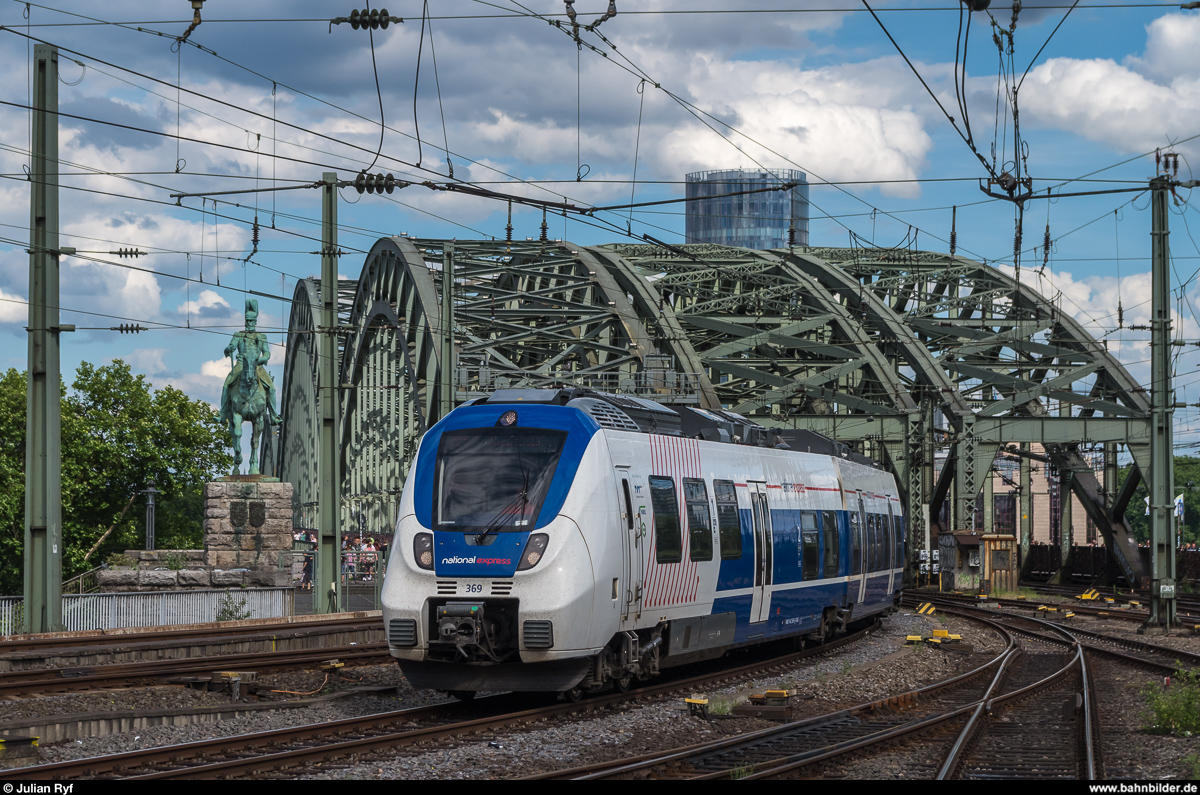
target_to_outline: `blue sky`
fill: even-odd
[[[986,172],[860,2],[623,1],[582,50],[547,18],[565,20],[563,2],[439,0],[422,37],[422,2],[397,0],[387,10],[406,21],[373,35],[380,90],[377,96],[369,35],[328,20],[351,9],[315,2],[204,3],[202,23],[178,54],[171,45],[191,21],[190,3],[62,2],[34,5],[6,0],[0,6],[0,67],[11,78],[0,86],[0,175],[0,353],[0,366],[25,368],[28,210],[28,35],[65,47],[59,93],[62,111],[157,132],[153,134],[63,118],[62,244],[96,253],[133,246],[152,253],[133,262],[98,253],[96,259],[137,264],[149,273],[78,258],[63,259],[62,321],[84,327],[136,321],[156,329],[136,336],[86,330],[62,338],[64,375],[81,362],[123,358],[154,381],[215,403],[228,362],[219,357],[229,334],[241,327],[242,288],[291,297],[297,279],[318,273],[320,200],[315,190],[258,194],[261,248],[247,263],[256,196],[232,197],[241,207],[189,199],[176,208],[169,194],[298,184],[333,169],[348,178],[371,163],[380,144],[380,94],[387,129],[376,168],[413,181],[449,179],[443,143],[448,141],[455,178],[521,194],[597,205],[629,202],[637,152],[636,202],[679,197],[685,172],[755,165],[804,169],[813,181],[857,183],[812,187],[812,244],[846,246],[851,232],[884,246],[898,244],[915,227],[921,248],[947,251],[951,208],[957,204],[959,253],[1012,267],[1013,205],[987,199],[977,187]],[[1158,3],[1113,9],[1082,0],[1032,65],[1018,95],[1034,190],[1099,190],[1144,184],[1153,175],[1155,147],[1180,152],[1182,180],[1200,165],[1200,12]],[[1029,203],[1024,245],[1040,245],[1047,220],[1054,240],[1049,269],[1035,284],[1109,343],[1138,379],[1148,379],[1146,334],[1114,330],[1118,295],[1128,324],[1146,323],[1149,312],[1149,208],[1145,196],[1109,195]],[[504,235],[506,206],[413,185],[386,198],[341,191],[342,248],[364,252],[382,234],[467,238]],[[953,78],[960,7],[941,0],[874,4],[880,18],[945,107],[958,117]],[[976,12],[968,38],[965,97],[979,152],[1013,141],[996,114],[998,58],[988,14]],[[1200,215],[1183,190],[1170,218],[1181,335],[1200,341],[1193,273],[1200,265]],[[1019,78],[1070,6],[1053,0],[1021,9],[1011,60]],[[603,229],[574,219],[552,218],[550,234],[584,244],[620,242],[626,214]],[[682,242],[682,206],[634,212],[631,230]],[[1200,402],[1197,347],[1179,359],[1179,400]],[[281,345],[287,305],[264,299],[259,324]],[[514,215],[517,237],[536,236],[541,213],[519,209]],[[719,135],[688,112],[684,102],[730,126]],[[581,21],[593,21],[607,0],[578,0]],[[1181,435],[1200,427],[1193,409],[1176,413]],[[988,10],[1007,31],[1012,9],[1001,0]],[[341,273],[356,277],[363,257],[345,256]],[[1041,263],[1040,253],[1023,258],[1024,279]],[[281,380],[282,346],[272,369]]]

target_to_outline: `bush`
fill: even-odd
[[[111,568],[131,568],[136,566],[136,560],[124,554],[114,552],[107,556],[105,563]]]
[[[1152,733],[1190,736],[1200,731],[1200,668],[1190,670],[1178,670],[1169,687],[1148,686],[1142,691],[1148,702],[1151,723],[1147,728]]]
[[[186,559],[184,555],[177,551],[169,551],[163,556],[162,561],[165,566],[168,570],[176,571],[183,570],[186,565]]]
[[[216,615],[214,620],[218,622],[245,620],[251,618],[251,611],[248,606],[245,598],[237,597],[230,592],[226,592],[219,603]]]

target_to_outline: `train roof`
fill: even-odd
[[[813,431],[787,428],[767,428],[742,415],[730,411],[705,409],[693,406],[667,405],[639,396],[608,393],[582,388],[541,389],[524,388],[497,390],[485,397],[475,399],[464,405],[505,404],[513,403],[569,406],[584,411],[603,428],[617,430],[694,438],[723,443],[792,450],[836,457],[878,468],[875,461],[850,449],[848,445]]]

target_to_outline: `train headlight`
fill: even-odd
[[[519,571],[530,569],[536,565],[542,557],[546,549],[548,542],[548,535],[543,533],[535,533],[530,536],[523,554],[517,569]]]
[[[414,558],[419,568],[427,570],[432,570],[434,561],[433,552],[433,536],[429,533],[418,533],[414,538],[413,546]]]

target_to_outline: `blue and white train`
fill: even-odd
[[[652,677],[663,668],[721,655],[733,648],[780,639],[817,641],[866,616],[893,611],[899,600],[904,558],[904,520],[894,477],[820,436],[834,454],[800,452],[738,414],[665,406],[643,399],[578,390],[504,390],[457,408],[425,434],[406,484],[382,597],[390,651],[413,686],[446,690],[465,698],[479,690],[557,691],[577,695]]]

